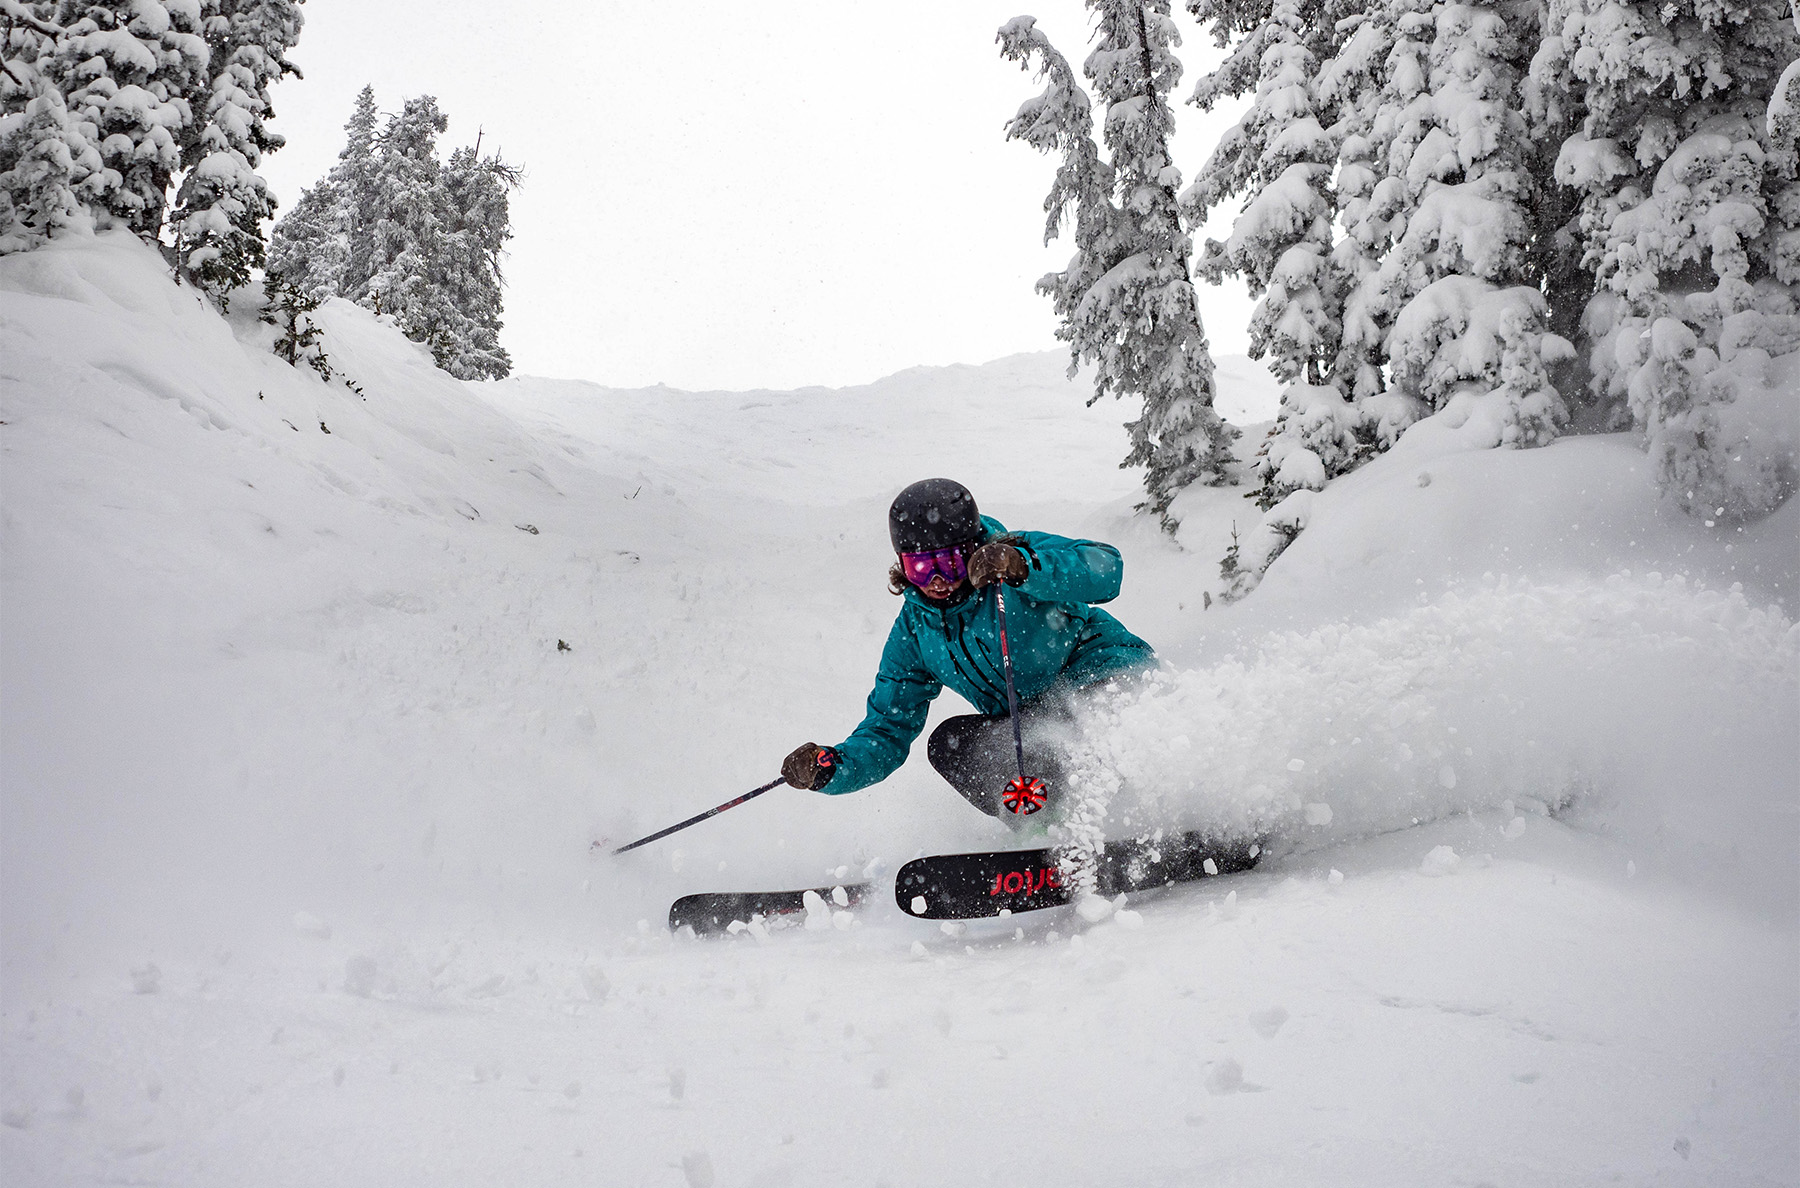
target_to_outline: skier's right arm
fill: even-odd
[[[911,745],[923,728],[932,702],[941,691],[942,685],[924,666],[916,644],[902,616],[898,616],[889,635],[863,721],[849,737],[835,747],[838,769],[821,791],[831,795],[852,792],[881,781],[904,763]]]

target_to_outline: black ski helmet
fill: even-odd
[[[959,483],[945,478],[932,478],[913,483],[900,492],[891,505],[889,513],[890,538],[896,553],[918,552],[943,549],[979,540],[984,532],[973,495]]]

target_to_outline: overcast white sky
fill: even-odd
[[[639,3],[551,0],[518,7],[468,0],[307,0],[305,33],[293,57],[306,74],[277,88],[275,128],[289,140],[263,167],[285,209],[334,162],[356,92],[369,82],[384,113],[415,94],[435,94],[451,122],[444,149],[483,137],[527,173],[514,201],[503,339],[521,373],[595,380],[609,385],[739,389],[863,383],[915,364],[980,363],[1015,352],[1056,348],[1053,313],[1032,282],[1068,259],[1069,242],[1041,246],[1042,206],[1054,164],[1022,144],[1003,142],[1002,124],[1038,86],[998,54],[994,33],[1026,0],[949,0],[889,6],[823,2]],[[1243,352],[1249,303],[1242,289],[1202,288],[1203,316],[1215,353]],[[1236,114],[1205,116],[1183,102],[1176,163],[1190,179]],[[1035,13],[1065,55],[1078,64],[1088,51],[1085,11],[1079,0],[1055,0]],[[1184,96],[1215,50],[1184,12]]]

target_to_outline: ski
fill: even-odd
[[[943,920],[985,918],[1064,905],[1072,901],[1055,848],[929,856],[912,860],[900,868],[895,885],[896,900],[902,911],[916,918]],[[1106,896],[1251,869],[1261,856],[1261,844],[1248,840],[1217,842],[1191,834],[1163,840],[1136,839],[1107,842],[1097,862],[1096,892]]]
[[[729,892],[691,894],[676,900],[669,911],[669,929],[675,932],[691,927],[696,936],[708,936],[746,930],[756,923],[770,929],[787,927],[801,922],[809,910],[826,911],[847,909],[861,902],[871,885],[864,881],[788,891]],[[816,896],[817,908],[809,908],[807,896]]]

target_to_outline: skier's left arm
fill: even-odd
[[[1002,539],[1020,552],[1026,563],[1026,577],[1017,587],[1034,600],[1095,604],[1108,602],[1120,594],[1124,562],[1116,547],[1101,542],[1068,538],[1041,532],[1014,533]]]

